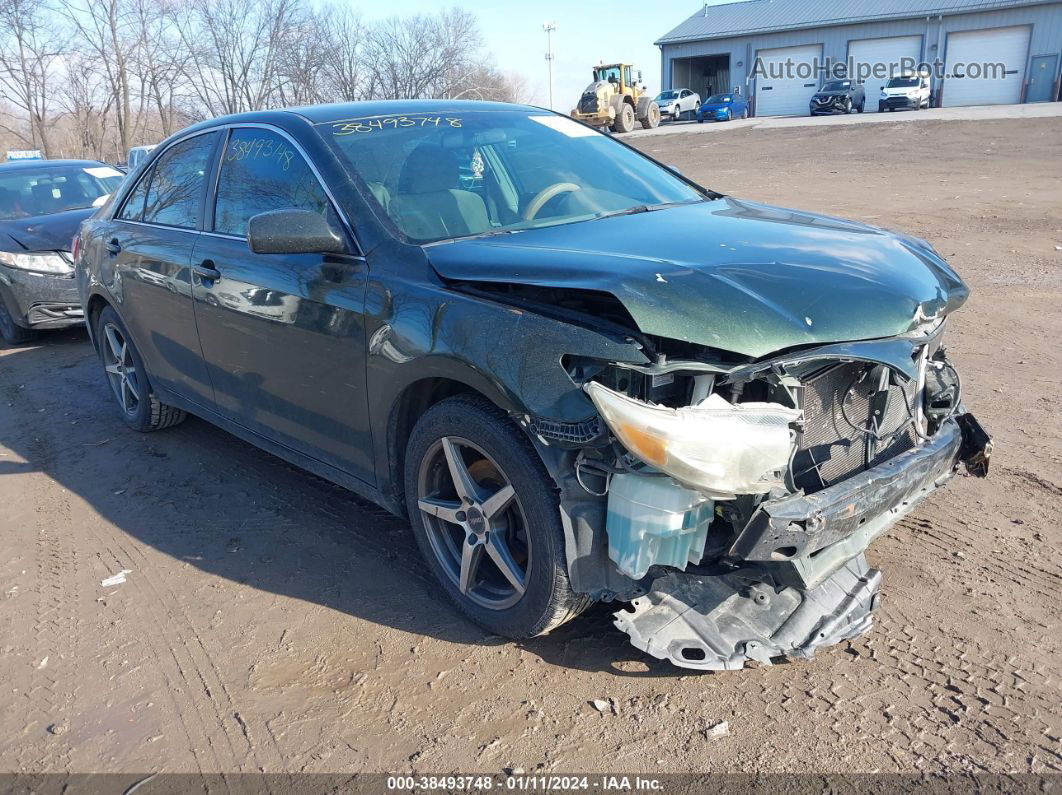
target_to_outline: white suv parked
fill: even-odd
[[[660,109],[661,119],[669,118],[673,121],[677,121],[685,114],[693,115],[700,104],[700,98],[698,94],[688,89],[673,89],[662,91],[654,100]]]
[[[892,111],[901,108],[917,110],[930,107],[931,97],[929,76],[924,74],[911,74],[891,78],[881,89],[878,106],[879,112]]]

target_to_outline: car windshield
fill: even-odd
[[[718,94],[710,97],[706,100],[705,104],[720,104],[733,101],[731,95],[725,94]]]
[[[122,181],[123,175],[117,169],[100,164],[52,166],[42,165],[38,168],[29,168],[0,172],[0,220],[7,220],[48,215],[68,210],[100,206]]]
[[[917,87],[919,84],[919,78],[915,77],[895,77],[890,79],[887,85],[888,88],[906,88]]]
[[[421,243],[493,233],[500,234],[707,199],[707,195],[640,154],[589,127],[561,115],[530,111],[450,111],[442,114],[422,112],[343,119],[320,123],[317,127],[363,184],[370,196],[408,239]]]
[[[831,81],[826,83],[823,87],[822,91],[843,91],[848,89],[852,86],[851,81]]]
[[[669,100],[678,98],[678,91],[664,91],[657,95],[656,100]]]

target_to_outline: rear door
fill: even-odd
[[[102,272],[111,274],[112,290],[121,301],[119,311],[146,364],[154,384],[208,408],[213,405],[213,393],[199,346],[191,300],[188,264],[199,233],[211,160],[220,136],[215,130],[186,138],[170,146],[141,177],[101,236],[104,248]]]
[[[217,410],[226,418],[272,440],[371,482],[375,481],[365,385],[365,339],[363,309],[366,275],[364,259],[355,255],[315,254],[255,254],[246,240],[248,219],[261,212],[287,208],[309,209],[322,214],[353,245],[322,182],[293,140],[274,128],[249,126],[231,128],[222,153],[211,217],[192,257],[192,289],[200,343],[212,376]]]

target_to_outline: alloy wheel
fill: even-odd
[[[422,459],[418,475],[418,507],[422,514],[430,546],[443,571],[463,596],[484,608],[503,611],[520,601],[527,588],[532,565],[531,542],[526,516],[512,484],[495,461],[477,445],[460,437],[448,436],[440,438]]]
[[[103,348],[104,368],[114,394],[123,412],[129,415],[135,415],[139,406],[141,397],[141,386],[138,372],[133,361],[130,347],[121,329],[109,323],[103,327]]]

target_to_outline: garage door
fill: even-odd
[[[819,86],[819,76],[817,72],[810,72],[812,65],[821,65],[822,45],[813,45],[757,51],[762,67],[756,81],[756,116],[808,115],[809,101]]]
[[[982,30],[948,34],[946,46],[946,64],[943,100],[944,106],[958,106],[1000,104],[1011,104],[1020,102],[1030,38],[1030,27],[1025,26]],[[960,64],[979,65],[985,62],[1004,64],[1005,75],[991,74],[977,75],[976,66],[962,68]]]
[[[908,36],[904,37],[881,38],[852,41],[849,47],[849,57],[859,70],[859,64],[866,64],[871,67],[880,64],[886,65],[890,77],[897,72],[903,60],[910,59],[910,63],[917,64],[921,61],[921,36]],[[871,76],[866,78],[864,85],[866,96],[866,104],[865,108],[867,112],[876,112],[878,108],[878,97],[888,78],[880,78]],[[880,75],[880,66],[874,71]]]

